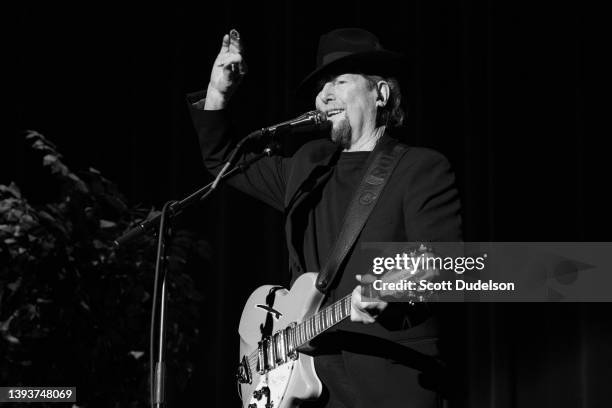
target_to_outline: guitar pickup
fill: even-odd
[[[297,323],[293,322],[284,330],[285,338],[285,348],[287,357],[293,360],[298,359],[298,353],[296,349],[296,342],[297,344],[295,327],[297,326]]]
[[[258,358],[257,359],[257,371],[259,374],[263,374],[267,371],[266,356],[264,344],[264,341],[262,341],[258,343],[257,354]]]
[[[285,335],[284,331],[280,331],[275,333],[273,337],[273,342],[275,350],[275,363],[278,365],[286,363],[287,356],[285,344],[286,344],[285,339]]]

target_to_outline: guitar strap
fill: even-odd
[[[383,143],[379,143],[373,153],[374,157],[364,176],[354,194],[344,218],[341,230],[328,259],[318,276],[316,284],[317,289],[324,294],[328,292],[346,256],[356,241],[393,171],[408,147],[390,138]]]

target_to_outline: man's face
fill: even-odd
[[[315,105],[317,109],[326,113],[332,125],[331,136],[333,141],[340,144],[346,149],[358,140],[365,135],[369,135],[375,128],[377,109],[376,105],[377,95],[376,89],[370,85],[365,77],[359,74],[342,74],[332,78],[325,83],[316,97]]]

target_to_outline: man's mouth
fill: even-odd
[[[331,117],[343,112],[344,112],[344,109],[332,109],[327,111],[326,110],[326,114],[328,118],[332,118]]]

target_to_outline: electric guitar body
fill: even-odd
[[[238,377],[243,407],[248,408],[285,408],[298,406],[301,401],[316,398],[322,393],[322,385],[315,372],[313,357],[297,352],[298,338],[288,330],[294,328],[306,318],[313,315],[319,308],[324,297],[315,287],[317,273],[305,273],[298,278],[290,290],[271,285],[262,286],[253,292],[246,303],[242,314],[239,328],[241,361],[239,366]],[[269,305],[271,297],[274,303]]]

